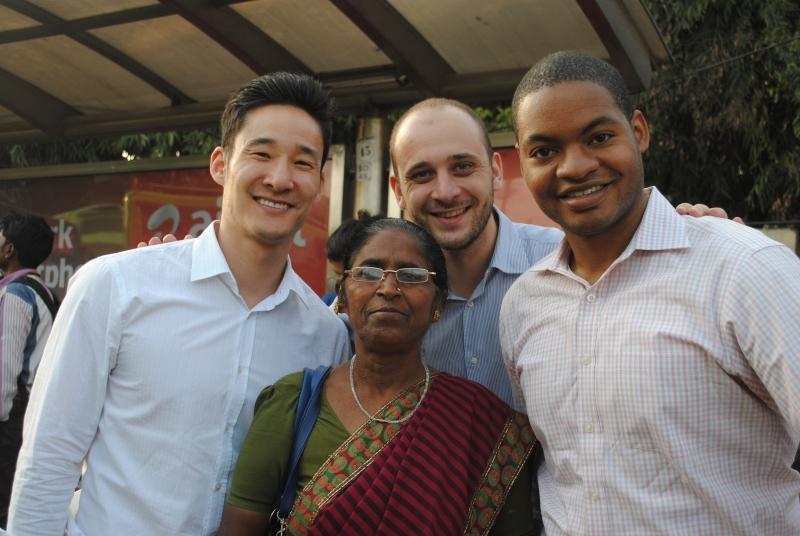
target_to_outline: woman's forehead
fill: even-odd
[[[391,228],[381,230],[369,237],[355,254],[353,258],[353,266],[366,260],[389,262],[403,262],[426,263],[422,245],[417,237],[401,229]]]

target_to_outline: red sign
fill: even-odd
[[[220,215],[222,188],[212,180],[206,168],[127,174],[111,174],[12,181],[3,181],[0,185],[0,211],[15,210],[40,214],[50,221],[56,234],[53,252],[40,269],[47,284],[63,297],[69,277],[85,262],[97,256],[135,247],[139,241],[146,241],[153,236],[171,233],[181,238],[187,234],[196,236]],[[319,294],[325,293],[326,248],[330,182],[325,180],[326,190],[312,208],[305,224],[295,236],[290,253],[294,270]]]
[[[513,222],[528,223],[543,226],[560,227],[542,212],[529,190],[521,174],[518,154],[516,148],[501,148],[496,151],[501,155],[503,168],[503,182],[501,187],[495,191],[495,203]]]
[[[131,189],[126,195],[124,201],[128,243],[128,247],[135,247],[139,241],[147,241],[151,237],[171,233],[180,238],[188,234],[196,237],[213,221],[219,219],[222,200],[222,188],[212,180],[207,169],[196,169],[134,175],[131,181]],[[316,293],[321,294],[325,292],[326,272],[326,257],[325,248],[328,232],[329,181],[325,180],[326,189],[318,201],[312,206],[304,226],[295,235],[290,253],[293,268]]]

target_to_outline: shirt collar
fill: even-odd
[[[226,273],[231,273],[229,267],[219,244],[216,232],[218,222],[215,221],[204,230],[198,238],[193,241],[192,248],[191,282],[206,279]]]
[[[649,187],[650,195],[646,209],[641,222],[628,248],[632,250],[647,250],[652,251],[661,250],[684,249],[690,246],[683,217],[678,214],[674,208],[655,187]]]
[[[493,268],[508,274],[522,274],[530,268],[530,263],[526,257],[518,254],[521,240],[518,234],[518,230],[510,219],[501,211],[496,207],[494,207],[494,213],[497,221],[498,231],[494,249],[489,268]]]
[[[194,282],[218,276],[226,277],[235,284],[235,280],[219,244],[216,231],[219,222],[212,222],[192,244],[192,254],[191,281]],[[293,270],[290,260],[287,256],[286,266],[280,283],[274,293],[263,300],[256,308],[261,309],[271,309],[286,300],[292,291],[297,295],[305,307],[309,306],[304,284],[299,276]]]
[[[293,269],[290,258],[287,256],[285,269],[283,277],[279,285],[274,294],[265,299],[264,303],[267,307],[270,301],[274,299],[274,306],[286,300],[290,292],[294,292],[306,308],[309,308],[308,295],[305,291],[305,284]]]
[[[688,248],[690,244],[687,236],[685,224],[682,218],[658,190],[655,186],[646,189],[650,193],[646,208],[641,221],[631,241],[615,263],[625,259],[638,250],[649,251],[680,249]],[[570,247],[565,237],[549,260],[534,267],[533,271],[552,271],[564,274],[572,273],[569,267]]]

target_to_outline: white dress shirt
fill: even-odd
[[[795,535],[800,534],[800,476],[790,468],[800,436],[800,262],[794,253],[755,230],[722,219],[680,217],[656,189],[652,189],[645,215],[629,245],[598,281],[591,285],[570,270],[567,242],[521,277],[506,296],[501,312],[501,343],[516,395],[521,396],[534,429],[543,446],[545,462],[538,472],[544,526],[549,535],[638,535]]]
[[[337,363],[350,356],[346,328],[288,266],[276,292],[249,310],[240,295],[211,225],[198,239],[128,251],[95,259],[75,273],[52,331],[34,386],[24,428],[24,437],[11,504],[9,531],[13,536],[62,534],[67,523],[70,536],[144,535],[208,535],[217,531],[235,460],[252,419],[254,402],[261,389],[288,373],[307,367]],[[67,509],[85,459],[87,464],[77,516],[68,520]]]

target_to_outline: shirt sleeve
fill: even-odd
[[[12,291],[12,282],[0,296],[0,351],[0,403],[0,422],[7,421],[17,392],[17,380],[22,370],[25,345],[30,332],[33,315],[33,306]]]
[[[776,245],[760,249],[735,267],[729,287],[723,290],[723,305],[721,309],[720,328],[725,343],[735,348],[728,348],[743,356],[758,378],[758,382],[748,383],[748,387],[781,415],[794,432],[795,436],[800,436],[800,323],[797,318],[800,311],[800,259],[790,250],[783,246]]]
[[[8,532],[17,536],[64,533],[68,517],[68,507],[80,474],[81,465],[96,434],[105,399],[108,377],[112,373],[119,345],[123,305],[120,296],[121,279],[112,265],[99,260],[88,263],[73,276],[47,342],[33,387],[24,425],[23,438],[10,505]]]
[[[294,416],[302,379],[302,373],[296,373],[279,380],[276,384],[263,390],[257,401],[254,418],[238,457],[233,477],[228,503],[239,508],[265,513],[271,512],[278,497],[281,493],[293,441]]]
[[[510,382],[512,393],[512,405],[513,409],[523,414],[527,414],[527,410],[520,381],[519,375],[516,368],[516,360],[514,338],[514,333],[517,333],[517,328],[514,324],[514,319],[519,317],[519,314],[515,313],[516,305],[514,296],[516,295],[517,284],[514,284],[504,299],[501,308],[499,322],[499,336],[501,348],[501,354]]]

